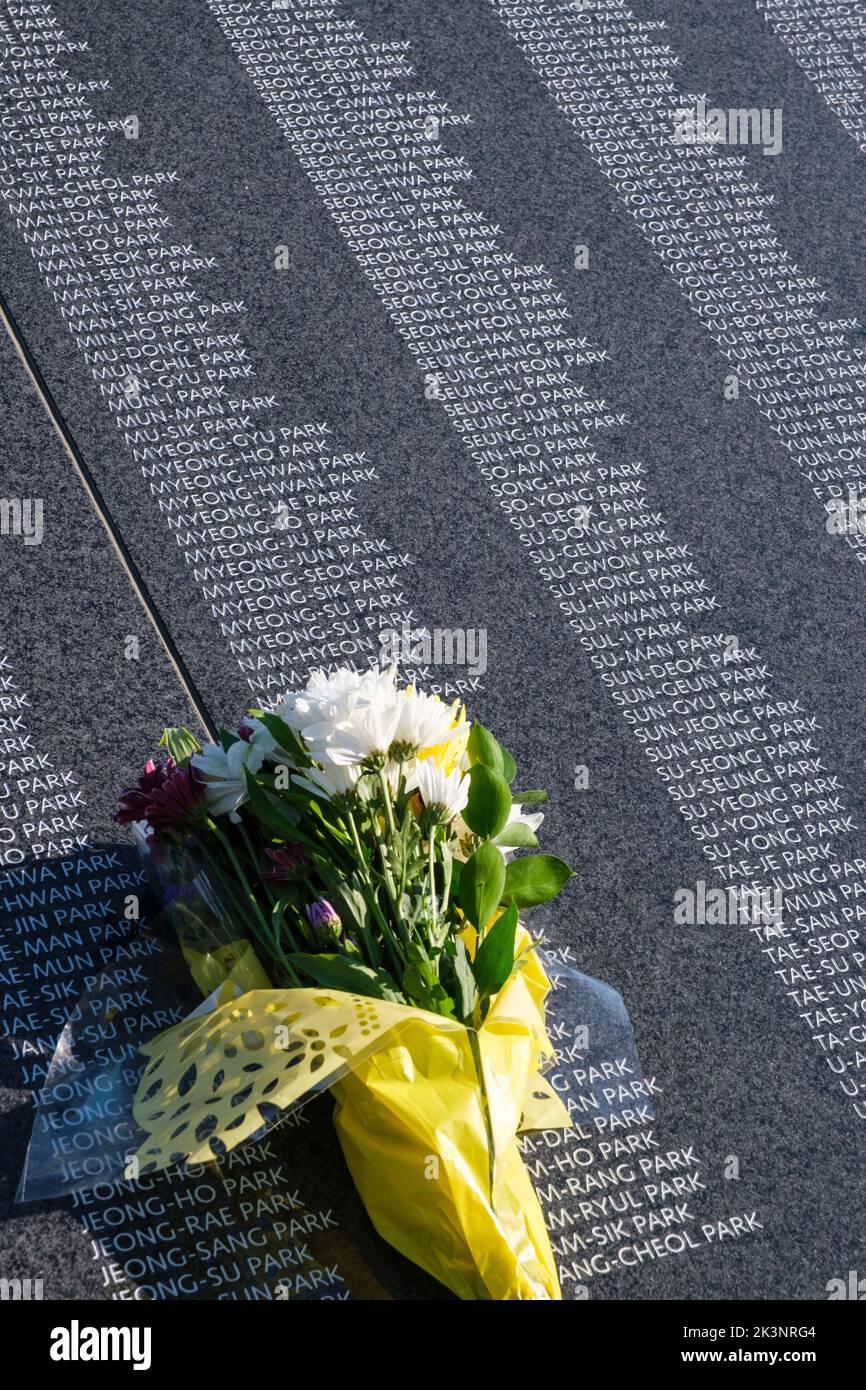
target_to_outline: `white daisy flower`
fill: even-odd
[[[393,707],[397,698],[395,686],[396,667],[385,670],[372,668],[362,673],[344,669],[329,674],[321,671],[313,672],[303,692],[286,695],[273,712],[301,733],[313,757],[320,762],[358,762],[371,751],[388,751],[379,747],[381,740],[390,729],[392,719],[384,713]],[[337,756],[332,757],[332,749],[337,749]]]
[[[313,757],[322,763],[357,764],[374,755],[385,756],[393,741],[400,712],[392,691],[391,699],[380,699],[368,704],[356,706],[348,718],[336,724],[326,721],[304,729],[303,734],[309,745]]]
[[[397,693],[398,721],[394,736],[394,742],[417,751],[433,747],[464,732],[467,726],[466,720],[455,726],[456,707],[444,704],[438,696],[416,691],[414,687],[410,686]]]
[[[416,766],[418,788],[426,809],[430,812],[436,811],[442,820],[449,821],[460,814],[467,804],[469,791],[469,779],[456,768],[447,774],[430,759],[419,761]]]
[[[349,765],[326,764],[320,767],[314,765],[304,770],[304,774],[297,774],[293,779],[293,785],[297,785],[317,795],[324,795],[330,800],[340,795],[344,795],[355,790],[360,775],[359,768]]]

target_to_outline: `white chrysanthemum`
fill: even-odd
[[[410,793],[418,788],[417,759],[410,758],[405,761],[399,763],[389,760],[383,769],[383,773],[392,794],[395,798],[402,788],[405,793]]]
[[[335,723],[325,721],[304,729],[303,735],[309,746],[312,756],[322,763],[357,764],[374,755],[386,755],[392,743],[399,716],[399,709],[392,695],[391,699],[384,698],[368,704],[357,706],[347,718]]]
[[[312,757],[322,764],[332,763],[346,765],[359,763],[372,754],[387,752],[397,720],[397,692],[394,684],[395,672],[393,668],[386,671],[375,669],[368,670],[353,683],[336,682],[330,699],[322,698],[310,706],[310,717],[299,726]],[[296,716],[301,713],[304,700],[296,705]]]
[[[296,775],[293,779],[293,785],[297,785],[317,795],[324,795],[329,799],[352,792],[356,787],[360,774],[358,768],[346,765],[326,764],[321,767],[313,766],[305,769],[304,773]]]
[[[329,674],[318,670],[312,674],[304,691],[285,696],[274,711],[302,735],[313,757],[320,762],[357,763],[370,753],[388,750],[381,742],[390,731],[393,721],[391,713],[397,699],[395,684],[396,667],[385,670],[372,668],[360,674],[345,667]]]
[[[341,668],[330,673],[319,670],[312,672],[304,689],[298,692],[288,692],[271,711],[299,732],[305,726],[316,722],[331,713],[342,711],[343,716],[349,713],[358,696],[364,675],[349,668]]]
[[[418,762],[416,766],[418,788],[426,809],[431,812],[435,810],[442,819],[449,820],[460,814],[467,804],[469,789],[469,779],[456,768],[448,773],[429,759]]]
[[[455,737],[464,732],[467,726],[466,720],[455,726],[456,706],[446,705],[439,696],[417,691],[411,686],[397,693],[397,704],[399,717],[393,740],[416,750],[428,749]]]
[[[253,773],[258,772],[265,757],[273,753],[276,745],[267,730],[261,726],[255,728],[249,741],[239,739],[225,752],[219,744],[207,744],[190,759],[202,779],[208,808],[213,816],[228,815],[230,820],[236,823],[241,820],[237,810],[247,798],[246,769]]]
[[[361,693],[362,699],[373,701],[380,699],[391,701],[398,695],[396,687],[397,667],[393,665],[389,667],[373,667],[364,673]]]

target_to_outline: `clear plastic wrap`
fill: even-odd
[[[124,948],[124,961],[105,971],[72,1012],[58,1043],[36,1113],[18,1197],[22,1201],[116,1189],[146,1192],[154,1181],[205,1173],[212,1184],[231,1184],[230,1172],[263,1140],[326,1089],[334,1091],[334,1124],[345,1161],[375,1228],[390,1244],[462,1298],[540,1299],[560,1297],[548,1234],[517,1144],[518,1131],[568,1126],[568,1069],[556,1065],[557,1049],[590,1065],[625,1056],[640,1074],[631,1027],[620,996],[551,953],[532,951],[499,994],[480,1030],[400,1004],[326,989],[272,989],[243,931],[243,907],[228,884],[215,882],[187,856],[182,864],[163,857],[149,865],[167,900],[162,921]],[[318,1237],[315,1268],[327,1268],[335,1249],[346,1264],[346,1236],[324,1232]],[[275,1268],[286,1255],[286,1224],[278,1222],[264,1240]],[[305,1202],[312,1210],[322,1206],[328,1194],[315,1192],[315,1164],[304,1162]],[[365,1241],[356,1241],[348,1263],[368,1281],[371,1263]],[[289,1297],[328,1297],[327,1285],[298,1286],[296,1272]]]

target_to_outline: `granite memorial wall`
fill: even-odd
[[[551,789],[545,842],[579,869],[561,905],[537,913],[556,960],[612,984],[631,1015],[641,1069],[624,1052],[593,1055],[563,1028],[555,1084],[572,1102],[576,1128],[524,1140],[569,1298],[816,1298],[855,1265],[862,1246],[862,1155],[866,1114],[866,910],[861,635],[863,532],[857,523],[864,433],[856,188],[862,156],[846,44],[860,42],[838,4],[736,5],[738,25],[699,6],[482,0],[452,5],[215,0],[116,6],[10,3],[0,24],[3,295],[208,717],[217,723],[300,682],[312,667],[405,653],[407,668],[502,732],[528,782]],[[6,1025],[11,1091],[35,1090],[70,999],[141,927],[116,915],[141,870],[110,819],[114,792],[150,751],[160,725],[190,720],[187,697],[11,347],[6,348],[7,494],[44,502],[39,542],[32,506],[0,546],[9,653],[2,834]],[[126,1298],[437,1297],[436,1289],[374,1239],[344,1174],[321,1100],[221,1174],[108,1188],[33,1212],[9,1206],[10,1260],[27,1230],[27,1260],[84,1296]],[[30,737],[49,762],[19,762]]]

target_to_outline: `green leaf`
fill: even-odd
[[[564,861],[552,855],[540,854],[515,859],[508,863],[505,875],[504,896],[513,900],[518,907],[527,908],[547,901],[556,895],[568,879],[573,876],[573,871]]]
[[[516,848],[538,848],[538,839],[529,826],[523,822],[517,821],[505,826],[502,831],[494,837],[494,843],[501,847]]]
[[[287,817],[282,814],[277,802],[262,789],[249,769],[245,766],[244,770],[250,806],[257,819],[268,829],[278,836],[285,838],[295,833],[296,827]]]
[[[509,785],[502,775],[483,763],[479,763],[471,767],[469,774],[470,784],[467,805],[463,813],[464,820],[473,832],[485,839],[494,837],[505,826],[512,802]]]
[[[444,839],[438,843],[437,847],[442,869],[442,889],[440,905],[441,911],[444,912],[450,898],[454,868],[454,858],[450,847]]]
[[[452,901],[460,902],[460,883],[464,865],[464,861],[454,858],[453,857],[451,871],[451,887],[450,896]]]
[[[318,830],[326,832],[333,839],[344,845],[349,843],[348,833],[328,819],[325,813],[332,814],[332,809],[327,800],[321,801],[311,792],[293,783],[287,788],[275,788],[273,774],[260,771],[257,775],[256,780],[260,788],[266,788],[273,805],[277,805],[291,827],[291,833],[297,838],[307,840],[298,827],[305,817],[310,834]],[[314,820],[318,823],[315,827],[308,823]]]
[[[368,963],[377,968],[382,959],[382,951],[375,933],[370,924],[370,907],[358,882],[347,882],[341,875],[328,883],[319,867],[319,874],[327,888],[329,900],[335,908],[344,925],[358,939],[366,954]]]
[[[382,969],[374,969],[364,964],[358,959],[330,953],[315,954],[297,952],[286,955],[286,959],[321,986],[399,1003],[405,1002],[389,973]]]
[[[293,766],[301,768],[309,766],[311,761],[308,754],[293,729],[276,715],[261,712],[257,717],[276,741],[282,751],[291,756]]]
[[[467,751],[471,765],[480,764],[486,765],[502,775],[504,771],[505,763],[502,749],[492,733],[476,720],[472,725],[467,744]]]
[[[488,842],[479,847],[465,863],[460,876],[459,895],[460,906],[467,917],[475,926],[478,934],[482,936],[487,923],[501,901],[506,877],[506,865],[500,852],[492,843]]]
[[[366,900],[357,885],[348,883],[344,880],[340,880],[333,884],[329,884],[330,898],[337,910],[338,914],[344,922],[350,922],[353,928],[363,931],[367,926],[369,915],[369,908]]]
[[[512,799],[514,804],[519,805],[527,805],[545,803],[548,799],[548,794],[542,790],[528,790],[526,791],[518,791],[512,792]]]
[[[471,1018],[478,1000],[478,993],[470,959],[464,941],[458,936],[454,941],[454,954],[443,953],[439,959],[439,974],[441,982],[453,999],[457,1016],[462,1022]]]
[[[412,1001],[429,1010],[445,1016],[453,1015],[454,1007],[451,997],[440,982],[438,971],[419,942],[410,942],[407,949],[408,964],[403,976],[402,985],[404,992]]]
[[[263,827],[269,830],[273,838],[301,842],[307,854],[308,864],[312,868],[330,864],[331,858],[321,860],[322,848],[302,827],[301,818],[293,805],[289,804],[284,793],[275,795],[261,786],[260,782],[245,768],[250,810]],[[332,856],[332,850],[327,852]]]
[[[192,755],[200,750],[200,745],[188,729],[181,727],[166,727],[159,742],[159,746],[165,748],[178,767],[184,766]]]
[[[484,937],[477,951],[472,967],[479,994],[483,1000],[498,992],[512,973],[514,962],[515,935],[518,917],[517,906],[513,901],[496,921]]]
[[[503,775],[508,783],[512,783],[517,772],[516,762],[510,752],[504,746],[500,746],[503,759]]]

